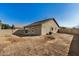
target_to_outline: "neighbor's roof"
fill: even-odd
[[[50,20],[52,20],[57,24],[58,28],[59,26],[55,19],[53,18],[49,18],[47,19],[35,22],[29,25],[23,27],[28,27],[37,25],[41,24]]]

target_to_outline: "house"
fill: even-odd
[[[23,27],[23,30],[22,28],[17,30],[12,34],[20,36],[24,36],[27,35],[25,36],[30,35],[36,35],[34,36],[39,35],[45,35],[49,34],[56,33],[58,32],[59,26],[55,19],[53,18],[49,18],[44,20],[38,21]]]
[[[41,21],[38,21],[26,26],[24,26],[24,35],[45,35],[55,33],[58,31],[59,27],[59,26],[55,19],[53,18],[49,18]]]

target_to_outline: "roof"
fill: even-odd
[[[37,25],[41,24],[50,20],[52,20],[57,24],[58,28],[59,26],[55,19],[53,18],[49,18],[47,19],[35,22],[26,26],[23,27],[28,27]]]

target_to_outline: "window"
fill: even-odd
[[[28,33],[28,30],[25,30],[25,33]]]

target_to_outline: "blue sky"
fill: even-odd
[[[1,2],[0,7],[0,21],[1,19],[3,23],[11,24],[20,25],[26,25],[36,21],[42,20],[48,18],[53,18],[54,17],[60,26],[72,27],[75,26],[79,25],[79,4],[66,4],[62,3],[64,4],[58,3],[14,3],[16,4],[12,3],[14,4],[11,3],[7,4],[9,3],[4,3],[3,5]]]

